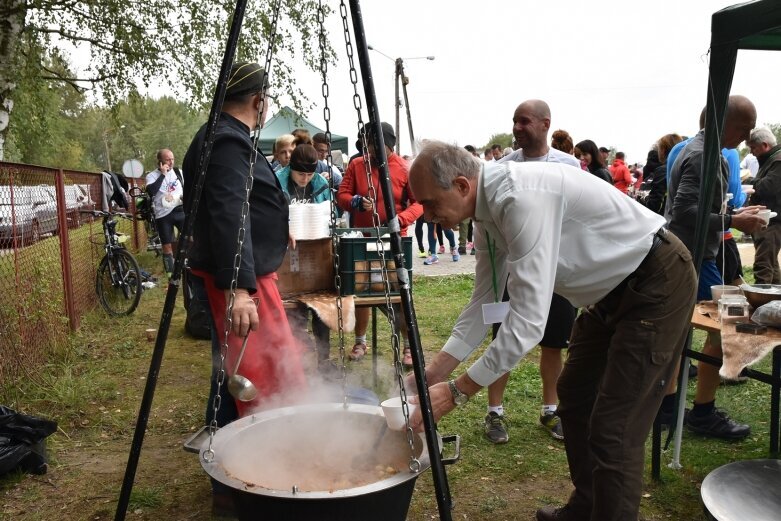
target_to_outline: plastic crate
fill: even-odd
[[[340,237],[338,246],[340,258],[341,295],[372,296],[384,296],[384,285],[382,281],[382,264],[376,238],[377,237]],[[394,259],[391,251],[389,238],[382,241],[392,295],[399,295],[399,287]],[[407,270],[410,284],[412,280],[412,237],[402,237],[402,248],[404,255],[404,266]],[[361,230],[371,233],[375,230]]]

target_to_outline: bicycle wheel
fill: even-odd
[[[135,310],[140,300],[142,289],[140,271],[137,261],[129,252],[123,249],[117,249],[113,253],[110,260],[108,255],[103,257],[98,268],[96,279],[96,292],[102,306],[110,315],[115,316],[129,315]]]

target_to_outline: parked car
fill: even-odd
[[[85,220],[86,215],[81,213],[82,210],[91,210],[95,209],[95,204],[90,195],[90,185],[83,185],[73,184],[71,185],[64,185],[66,216],[69,228],[75,228],[81,225],[82,221]],[[40,185],[56,202],[56,187],[51,185]]]
[[[57,233],[57,225],[56,198],[49,194],[45,188],[40,186],[14,186],[2,185],[0,189],[0,244],[9,245],[15,240],[24,245],[36,242],[46,233]]]

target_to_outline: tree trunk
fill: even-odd
[[[18,69],[18,49],[26,16],[26,0],[0,0],[0,161],[4,158],[5,145],[13,104],[13,93],[16,86],[15,81],[16,77],[15,73]]]

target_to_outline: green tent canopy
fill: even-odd
[[[284,134],[290,134],[294,130],[298,128],[303,128],[308,130],[312,136],[317,133],[325,131],[314,125],[308,120],[286,105],[281,109],[267,122],[261,132],[260,139],[261,151],[267,155],[271,155],[274,143],[277,137]],[[340,150],[346,155],[348,152],[348,137],[332,133],[331,138],[331,142],[332,150]]]
[[[701,193],[711,193],[716,179],[721,155],[718,137],[722,134],[727,104],[733,79],[738,49],[757,50],[781,50],[781,2],[777,0],[758,0],[728,7],[714,13],[711,22],[712,32],[710,50],[709,79],[706,96],[706,116],[703,171],[701,178]],[[709,210],[708,199],[703,197],[700,201],[695,232],[695,266],[699,267],[703,258]]]

